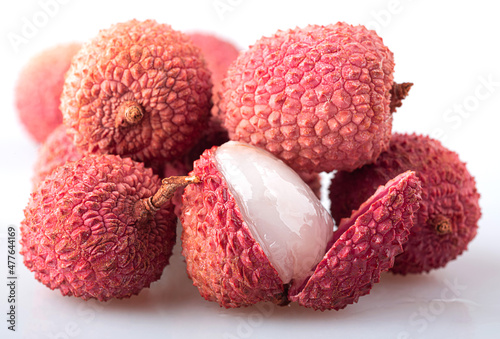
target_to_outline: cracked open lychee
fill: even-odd
[[[43,142],[52,131],[63,122],[63,117],[59,107],[61,94],[63,90],[64,76],[70,66],[72,58],[80,48],[81,44],[76,42],[57,45],[42,51],[30,59],[20,72],[17,82],[15,92],[15,104],[21,122],[32,137],[38,142]]]
[[[21,251],[26,267],[34,273],[36,279],[52,289],[59,289],[63,295],[75,296],[86,300],[92,298],[104,301],[114,298],[127,298],[138,293],[160,277],[171,256],[176,237],[176,217],[173,212],[173,205],[168,201],[177,187],[185,185],[195,179],[185,177],[160,180],[152,171],[140,163],[114,155],[87,155],[81,159],[59,167],[49,174],[32,194],[24,212],[25,217],[21,224]]]
[[[330,188],[331,212],[336,221],[348,216],[353,208],[373,193],[376,187],[391,177],[408,170],[415,171],[422,184],[422,198],[419,209],[414,218],[414,224],[408,241],[404,246],[404,252],[396,257],[392,272],[401,274],[426,272],[442,267],[465,251],[468,245],[476,235],[481,212],[479,201],[480,195],[477,190],[474,178],[467,169],[465,163],[460,160],[458,154],[446,148],[437,140],[421,135],[395,133],[392,137],[389,149],[381,154],[375,163],[363,167],[352,172],[338,172],[332,180]]]
[[[279,305],[285,305],[292,301],[318,310],[341,309],[369,292],[373,284],[379,281],[380,272],[388,270],[393,264],[394,256],[400,253],[412,225],[412,216],[420,204],[420,184],[413,171],[406,172],[391,180],[363,203],[350,217],[342,221],[335,233],[333,219],[312,191],[291,168],[268,152],[247,144],[232,141],[204,152],[189,175],[199,177],[199,183],[185,187],[180,219],[182,224],[182,253],[186,259],[187,273],[204,298],[229,308],[251,305],[261,301],[269,301]]]
[[[61,110],[66,124],[76,146],[91,152],[116,154],[149,164],[167,161],[182,155],[195,144],[206,127],[210,115],[212,88],[209,71],[198,47],[194,46],[188,36],[154,20],[139,21],[130,20],[100,31],[96,37],[85,43],[75,57],[67,74],[61,101]]]
[[[375,160],[380,153],[388,147],[392,126],[392,112],[401,105],[401,101],[408,93],[411,83],[400,84],[393,83],[394,59],[392,53],[377,34],[361,25],[353,26],[340,22],[333,25],[320,26],[314,25],[278,32],[270,37],[263,37],[247,50],[242,52],[230,67],[224,80],[219,107],[219,116],[223,119],[231,140],[246,142],[269,151],[298,171],[313,172],[340,170],[352,170]]]

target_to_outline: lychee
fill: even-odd
[[[18,78],[15,90],[15,103],[19,117],[21,122],[32,137],[38,142],[43,142],[50,133],[63,121],[62,114],[59,108],[60,104],[60,99],[63,88],[64,80],[64,75],[70,66],[72,58],[81,47],[80,43],[73,42],[57,45],[42,51],[30,59],[21,71]]]
[[[49,174],[58,167],[70,161],[75,161],[81,159],[84,155],[72,142],[71,138],[67,135],[66,130],[67,129],[65,125],[61,124],[53,130],[38,150],[37,158],[34,167],[34,173],[32,178],[33,188],[35,189],[45,178]]]
[[[330,188],[331,210],[333,217],[338,220],[349,215],[358,204],[372,194],[376,187],[391,177],[408,170],[415,171],[423,186],[421,206],[414,218],[414,226],[408,241],[404,246],[404,252],[396,257],[392,272],[402,274],[427,272],[445,265],[466,250],[469,243],[476,235],[481,211],[478,202],[480,197],[474,179],[456,153],[447,149],[437,140],[424,136],[413,134],[409,135],[396,133],[392,137],[389,149],[381,154],[374,164],[367,165],[350,173],[346,172],[338,172],[332,180]]]
[[[24,211],[25,218],[21,224],[21,251],[26,267],[35,273],[35,278],[52,289],[59,289],[63,295],[71,295],[85,299],[95,298],[104,301],[114,298],[126,298],[139,293],[142,289],[150,286],[151,282],[158,280],[169,261],[175,241],[176,221],[172,205],[167,201],[178,186],[189,183],[190,178],[167,179],[163,182],[141,163],[111,155],[88,155],[77,161],[69,162],[53,170],[31,195],[29,202]]]
[[[76,146],[91,152],[118,154],[147,164],[171,160],[182,155],[194,145],[207,125],[211,107],[211,86],[210,74],[199,48],[195,47],[186,35],[154,20],[139,21],[133,20],[113,25],[108,29],[101,30],[95,38],[85,43],[75,57],[68,72],[61,100],[61,109],[67,126]]]
[[[339,309],[357,301],[360,296],[368,293],[373,283],[378,282],[380,273],[391,268],[395,255],[400,253],[408,235],[413,213],[418,208],[420,184],[413,172],[404,173],[382,187],[348,219],[343,220],[335,234],[333,219],[310,189],[292,169],[266,151],[244,143],[229,142],[203,152],[190,175],[199,178],[199,183],[187,186],[183,195],[182,213],[180,217],[183,228],[182,237],[182,253],[186,260],[188,274],[204,298],[227,308],[252,305],[260,301],[270,301],[282,306],[294,300],[305,306],[320,310]]]
[[[201,49],[209,69],[212,75],[213,89],[213,94],[217,93],[222,82],[231,63],[237,58],[239,51],[235,45],[229,41],[223,38],[213,34],[199,31],[200,32],[193,32],[187,33],[195,45]],[[218,100],[216,94],[214,97],[214,105]]]
[[[393,74],[394,66],[393,53],[384,45],[382,40],[376,33],[361,26],[354,26],[339,22],[333,25],[321,26],[315,25],[278,32],[270,37],[263,37],[247,50],[241,53],[230,67],[224,80],[219,106],[220,114],[229,132],[230,139],[249,143],[269,151],[298,171],[313,172],[340,170],[352,170],[375,160],[380,153],[388,147],[392,126],[392,112],[408,92],[410,83],[393,90]],[[391,99],[396,101],[391,105]]]

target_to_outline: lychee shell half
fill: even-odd
[[[290,300],[295,301],[304,306],[322,310],[333,309],[338,310],[358,301],[359,297],[369,293],[374,283],[379,283],[381,272],[387,271],[393,266],[395,257],[403,251],[403,245],[408,239],[413,222],[414,215],[418,210],[421,197],[421,184],[414,172],[408,171],[394,178],[381,187],[348,218],[342,219],[332,241],[333,245],[319,264],[311,277],[302,289],[291,288],[290,293]]]
[[[91,152],[116,154],[149,164],[156,161],[168,161],[183,155],[197,142],[206,126],[210,115],[212,88],[210,73],[198,47],[194,46],[187,35],[173,29],[168,25],[151,20],[142,21],[130,20],[100,31],[96,37],[85,43],[75,57],[68,72],[61,100],[61,109],[67,126],[77,146]]]
[[[36,142],[43,142],[54,129],[63,122],[63,117],[59,107],[61,94],[63,90],[64,79],[66,71],[69,69],[72,58],[81,47],[80,43],[75,42],[57,45],[42,51],[30,59],[20,72],[16,85],[15,92],[15,102],[20,121]]]
[[[361,25],[353,26],[340,22],[333,25],[320,26],[314,25],[277,32],[274,36],[261,38],[247,50],[242,52],[229,68],[221,90],[220,113],[229,132],[230,139],[245,142],[266,149],[298,171],[317,172],[339,170],[352,170],[375,160],[380,153],[388,147],[392,127],[391,100],[394,64],[393,55],[377,34]]]
[[[423,186],[421,206],[415,216],[414,224],[408,241],[404,246],[404,253],[396,257],[392,272],[402,274],[427,272],[433,269],[443,267],[450,261],[455,259],[467,249],[468,245],[476,235],[481,214],[479,203],[480,195],[477,190],[475,179],[468,171],[465,163],[460,160],[458,154],[444,147],[438,140],[423,135],[394,133],[392,137],[389,149],[381,154],[375,163],[363,167],[353,172],[338,172],[332,180],[330,187],[331,211],[335,220],[339,220],[350,214],[351,210],[375,191],[376,187],[384,182],[389,178],[407,170],[415,171]]]
[[[183,197],[182,213],[180,217],[183,228],[182,237],[182,253],[186,260],[188,274],[204,299],[217,302],[222,306],[228,308],[247,306],[263,301],[269,301],[282,306],[296,300],[304,306],[322,310],[343,308],[350,303],[356,302],[359,296],[368,293],[373,283],[378,281],[380,272],[389,269],[392,265],[394,256],[402,251],[401,244],[405,241],[411,226],[411,216],[418,207],[420,185],[413,172],[405,173],[384,186],[349,219],[344,221],[330,242],[332,246],[318,265],[313,275],[303,283],[293,282],[285,286],[257,241],[253,238],[227,183],[218,170],[214,161],[216,147],[204,152],[190,174],[198,176],[202,182],[186,187]]]
[[[160,179],[140,163],[112,155],[88,155],[79,160],[59,167],[49,175],[31,195],[29,202],[24,211],[25,218],[21,224],[21,251],[26,267],[35,274],[35,278],[52,289],[59,289],[63,295],[79,297],[86,300],[92,298],[104,301],[114,298],[126,298],[139,293],[142,289],[150,286],[151,282],[158,280],[169,261],[175,241],[176,221],[172,204],[163,205],[153,217],[139,221],[134,212],[136,202],[154,195],[160,186]]]

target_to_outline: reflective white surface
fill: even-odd
[[[0,62],[2,66],[1,89],[2,110],[0,128],[0,315],[0,338],[256,338],[497,338],[500,331],[500,222],[498,169],[500,86],[500,54],[498,9],[488,0],[449,2],[396,0],[358,1],[261,1],[257,0],[157,1],[152,0],[112,2],[96,1],[29,0],[1,2],[0,9],[1,35]],[[277,29],[343,20],[352,23],[362,23],[376,29],[395,55],[396,64],[395,81],[411,81],[415,84],[404,104],[394,116],[394,131],[417,132],[439,137],[447,147],[457,152],[476,178],[483,212],[477,237],[471,243],[468,251],[444,268],[427,274],[403,277],[385,273],[369,295],[360,298],[358,303],[338,312],[316,312],[293,304],[283,308],[265,304],[247,308],[227,310],[202,299],[187,277],[178,244],[162,279],[136,297],[104,303],[90,302],[63,296],[38,283],[17,256],[16,332],[7,331],[8,294],[6,228],[10,225],[18,227],[31,187],[30,179],[37,146],[29,138],[18,121],[13,104],[13,91],[19,70],[32,55],[57,43],[91,38],[100,29],[134,17],[139,19],[154,18],[182,30],[204,29],[221,34],[244,48],[263,35],[270,35]],[[14,35],[18,36],[17,45],[11,43]]]

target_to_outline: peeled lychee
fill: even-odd
[[[67,134],[65,125],[61,124],[50,134],[38,150],[37,158],[34,167],[34,174],[32,180],[34,190],[45,178],[45,177],[58,167],[70,161],[75,161],[81,159],[84,155],[72,142],[71,138]]]
[[[66,43],[44,50],[30,59],[20,73],[17,82],[15,90],[15,102],[19,117],[21,122],[32,137],[38,142],[42,142],[63,120],[62,114],[59,108],[60,104],[60,99],[63,88],[64,80],[64,75],[70,66],[72,58],[81,47],[81,43]]]
[[[220,114],[229,132],[230,139],[249,143],[269,151],[298,171],[315,172],[338,170],[352,170],[375,160],[380,153],[388,147],[392,126],[392,110],[400,105],[400,101],[408,92],[410,84],[400,86],[398,90],[393,90],[393,73],[394,67],[393,54],[374,31],[368,30],[363,26],[353,26],[340,22],[334,25],[320,26],[315,25],[278,32],[270,37],[263,37],[247,50],[241,53],[230,67],[224,80],[219,106]],[[391,99],[397,101],[391,106]]]
[[[348,219],[343,220],[335,234],[333,220],[312,191],[292,169],[269,153],[257,147],[237,142],[229,142],[224,145],[207,150],[196,163],[190,175],[198,177],[200,182],[186,187],[183,197],[181,220],[183,231],[181,238],[189,276],[204,298],[227,308],[252,305],[260,301],[270,301],[282,306],[294,300],[305,306],[320,310],[339,309],[357,301],[360,296],[368,293],[373,283],[378,282],[380,273],[392,267],[394,256],[400,253],[408,235],[414,210],[418,207],[420,185],[413,172],[404,173],[382,187]]]
[[[75,144],[89,152],[117,154],[147,163],[164,162],[183,155],[197,142],[207,125],[211,107],[211,86],[210,74],[199,48],[194,46],[189,37],[165,24],[150,20],[142,21],[133,20],[113,25],[109,29],[101,30],[95,38],[84,44],[75,57],[68,72],[61,100],[61,110]]]
[[[142,289],[150,286],[151,282],[158,280],[169,261],[175,241],[176,221],[172,205],[168,201],[177,185],[169,186],[168,178],[163,182],[141,163],[111,155],[88,155],[77,161],[67,163],[50,173],[33,193],[24,212],[25,218],[21,224],[21,251],[26,267],[35,273],[35,278],[52,289],[59,289],[63,295],[71,295],[85,299],[95,298],[104,301],[114,298],[126,298],[139,293]],[[181,180],[180,185],[189,183]]]
[[[332,180],[330,188],[331,210],[333,217],[338,220],[349,215],[352,209],[373,193],[376,187],[391,177],[408,170],[415,171],[423,186],[421,206],[414,218],[414,226],[408,241],[404,246],[404,252],[396,257],[392,272],[401,274],[426,272],[444,266],[467,249],[467,245],[476,236],[481,211],[478,203],[480,195],[477,191],[475,181],[467,169],[465,163],[461,162],[457,154],[444,147],[439,141],[421,135],[393,134],[389,149],[380,156],[374,164],[367,165],[350,173],[346,172],[338,172]]]

